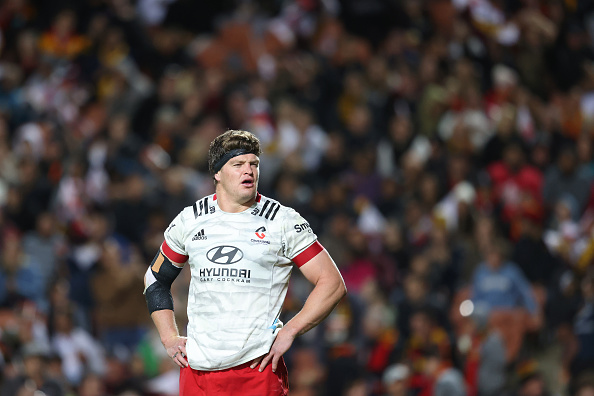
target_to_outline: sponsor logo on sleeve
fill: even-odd
[[[309,223],[305,222],[303,223],[302,223],[294,225],[294,228],[298,234],[299,233],[305,231],[306,231],[309,233],[313,232],[312,231],[310,227]]]

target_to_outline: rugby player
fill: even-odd
[[[260,142],[254,135],[246,131],[229,130],[212,140],[208,155],[209,168],[215,182],[215,194],[200,199],[180,212],[164,232],[164,241],[145,275],[145,295],[149,311],[168,355],[180,366],[180,395],[234,395],[275,396],[288,394],[288,375],[283,357],[296,338],[318,325],[347,293],[344,282],[333,260],[320,243],[307,221],[294,210],[258,193]],[[279,319],[293,265],[297,267],[314,286],[301,311],[284,325]],[[174,317],[171,284],[186,264],[190,267],[191,275],[187,312],[188,316],[187,338],[180,335]]]

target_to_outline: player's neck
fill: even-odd
[[[216,194],[217,203],[220,209],[225,212],[232,213],[237,213],[242,212],[248,209],[253,205],[256,200],[256,195],[244,202],[238,197],[233,197],[228,194],[222,189],[217,189]]]

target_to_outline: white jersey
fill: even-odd
[[[182,263],[187,260],[191,270],[188,304],[187,354],[190,366],[198,370],[218,370],[230,368],[252,360],[268,352],[278,331],[284,325],[278,320],[287,290],[293,262],[300,266],[320,252],[322,248],[307,222],[294,210],[258,194],[257,200],[251,208],[239,213],[223,212],[218,206],[215,194],[205,197],[183,210],[171,223],[164,234],[165,238],[161,250],[170,260]]]

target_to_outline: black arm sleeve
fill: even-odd
[[[182,269],[172,264],[168,258],[159,251],[151,263],[150,271],[156,280],[146,288],[145,297],[148,309],[151,314],[156,311],[161,310],[173,310],[173,299],[170,288],[173,282],[180,273]]]

